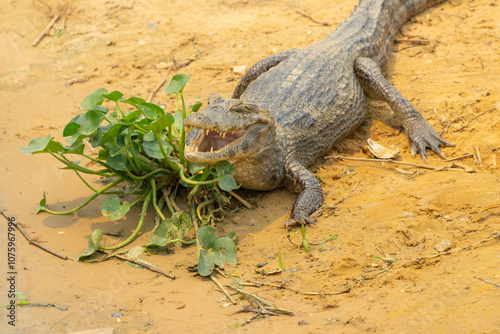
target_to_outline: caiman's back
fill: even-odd
[[[394,36],[400,27],[409,17],[442,0],[425,1],[421,0],[362,0],[350,17],[327,38],[296,53],[261,75],[251,83],[241,97],[243,101],[254,103],[267,110],[275,117],[277,126],[277,142],[282,148],[285,159],[291,155],[302,164],[307,165],[325,153],[337,141],[346,135],[362,121],[366,111],[366,95],[363,91],[354,72],[354,62],[361,57],[372,58],[382,69],[386,65],[393,42]]]
[[[363,0],[354,12],[337,30],[324,40],[299,51],[287,50],[266,58],[257,63],[243,76],[230,99],[212,95],[208,108],[185,119],[186,125],[200,129],[192,131],[186,145],[186,155],[191,161],[212,162],[227,159],[237,168],[236,179],[245,189],[268,190],[287,184],[302,190],[285,225],[309,223],[313,221],[310,215],[320,207],[323,198],[321,185],[313,173],[307,169],[311,162],[326,153],[336,141],[345,136],[360,123],[366,112],[366,100],[368,96],[387,102],[401,123],[410,141],[412,154],[418,151],[425,161],[427,148],[444,157],[439,147],[452,145],[440,137],[408,100],[384,77],[381,71],[387,63],[394,37],[401,25],[410,17],[442,0]],[[233,136],[226,145],[223,141],[227,130]]]

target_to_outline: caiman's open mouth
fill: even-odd
[[[217,153],[232,146],[236,145],[241,138],[245,135],[247,129],[243,129],[238,131],[232,131],[222,132],[215,129],[205,129],[193,127],[190,134],[191,140],[186,147],[186,150],[192,153]],[[193,131],[197,131],[197,136],[193,139],[191,135]]]

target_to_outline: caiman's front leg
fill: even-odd
[[[254,64],[241,79],[236,87],[232,96],[233,99],[239,99],[246,89],[250,83],[258,77],[263,73],[267,71],[292,55],[298,51],[298,49],[289,49],[291,50],[286,50],[268,57]]]
[[[323,201],[323,192],[320,184],[316,177],[306,168],[294,160],[290,160],[285,165],[285,184],[290,187],[295,189],[300,188],[302,191],[295,203],[292,209],[289,219],[285,222],[285,226],[298,225],[302,224],[315,223],[315,221],[309,216],[313,213],[320,207]]]
[[[378,65],[372,60],[368,58],[358,58],[355,64],[355,72],[363,88],[369,97],[387,102],[403,125],[410,140],[412,156],[415,156],[415,152],[419,151],[423,160],[426,161],[426,148],[428,147],[442,158],[446,158],[438,146],[456,146],[453,144],[449,143],[440,137],[432,127],[401,93],[388,81],[384,78]]]

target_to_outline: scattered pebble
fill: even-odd
[[[308,322],[304,320],[300,320],[299,322],[298,320],[298,325],[309,325],[309,323]]]
[[[66,82],[65,85],[67,87],[72,85],[76,83],[83,83],[87,81],[85,80],[87,79],[79,77],[81,78],[74,78]]]
[[[290,272],[298,272],[298,269],[296,268],[292,268],[291,267]]]
[[[119,318],[124,316],[124,314],[122,313],[115,313],[111,315],[112,317]]]
[[[434,249],[439,252],[444,252],[448,251],[451,247],[452,246],[452,242],[449,240],[446,239],[442,241],[434,246]]]
[[[245,65],[241,65],[239,66],[234,66],[232,70],[233,70],[234,73],[243,75],[246,71],[247,66]]]

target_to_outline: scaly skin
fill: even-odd
[[[302,50],[287,50],[267,58],[257,63],[245,74],[236,88],[232,99],[224,99],[216,95],[210,96],[208,107],[202,111],[191,115],[185,120],[185,124],[192,128],[186,142],[186,156],[187,160],[210,163],[228,159],[237,169],[236,179],[245,189],[270,190],[284,185],[302,190],[285,225],[312,223],[311,214],[321,206],[323,197],[322,190],[317,178],[306,168],[316,159],[328,152],[336,142],[343,138],[359,125],[365,117],[367,96],[385,101],[389,104],[401,122],[410,140],[412,154],[419,150],[422,159],[426,161],[426,149],[430,148],[440,156],[445,157],[438,147],[452,145],[441,138],[404,96],[382,76],[382,71],[386,66],[395,35],[402,24],[412,16],[442,1],[438,0],[362,0],[351,16],[327,38]],[[218,137],[213,136],[217,132],[225,134]],[[211,144],[215,146],[211,154]]]

